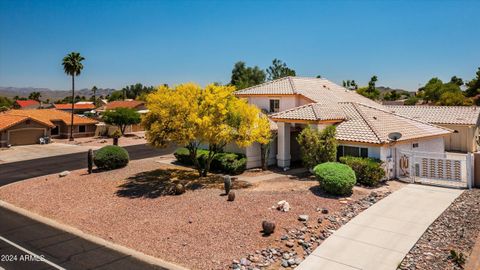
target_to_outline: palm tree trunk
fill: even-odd
[[[73,135],[73,129],[74,111],[74,75],[72,75],[72,102],[71,119],[70,132],[70,136],[69,141],[73,141],[74,140]]]

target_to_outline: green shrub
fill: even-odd
[[[314,169],[314,173],[320,184],[320,187],[328,193],[335,195],[346,195],[351,193],[352,189],[356,182],[355,172],[348,166],[344,164],[335,162],[327,162],[317,165]]]
[[[340,162],[341,162],[351,167],[355,173],[357,182],[363,185],[370,186],[376,186],[385,176],[385,171],[381,166],[381,162],[371,158],[366,158],[345,156],[340,158]]]
[[[124,167],[128,164],[129,160],[129,156],[127,151],[121,147],[112,145],[108,145],[101,148],[95,152],[94,159],[94,163],[98,168],[103,169],[109,170]]]
[[[228,174],[233,175],[240,174],[245,171],[246,167],[246,157],[242,154],[223,152],[225,153],[218,153],[212,161],[210,168],[210,172],[219,172]],[[184,148],[178,148],[174,154],[178,162],[187,165],[193,165],[193,161],[190,157],[188,149]],[[202,168],[205,164],[205,158],[209,152],[208,150],[199,149],[197,152],[197,157]]]
[[[300,146],[302,160],[305,166],[310,169],[311,168],[318,164],[326,162],[332,162],[336,160],[337,150],[337,142],[335,138],[336,131],[336,127],[332,125],[326,127],[320,131],[316,128],[312,126],[309,126],[303,129],[301,133],[297,136],[297,140]]]

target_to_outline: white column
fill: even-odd
[[[286,168],[290,166],[291,157],[290,152],[290,123],[278,122],[277,121],[278,131],[278,136],[277,141],[278,143],[277,164],[279,167]]]

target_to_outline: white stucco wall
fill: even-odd
[[[269,111],[270,107],[270,100],[272,99],[276,99],[280,100],[279,109],[281,111],[282,111],[303,105],[307,104],[311,102],[304,98],[300,96],[277,96],[271,95],[273,96],[256,96],[248,97],[248,103],[253,104],[260,108],[264,110]]]
[[[426,139],[421,139],[413,141],[405,142],[406,143],[399,142],[395,144],[395,148],[399,150],[404,150],[409,151],[429,153],[435,153],[444,155],[445,149],[444,138],[442,137],[438,137],[434,138]],[[414,148],[413,145],[418,142],[418,147]]]

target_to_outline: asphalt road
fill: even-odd
[[[87,168],[87,152],[79,152],[81,153],[76,153],[29,160],[0,164],[0,186],[26,179],[61,172],[67,170],[75,170],[85,168]],[[128,151],[131,160],[135,160],[153,157],[173,153],[175,148],[171,147],[164,149],[156,149],[144,144],[139,145],[125,146],[124,148]]]
[[[154,269],[165,270],[166,268],[155,266],[89,241],[79,237],[23,216],[4,208],[0,207],[0,269],[12,270],[69,269],[100,269],[104,270],[108,269],[117,270]],[[43,257],[47,262],[36,260],[33,254]]]

